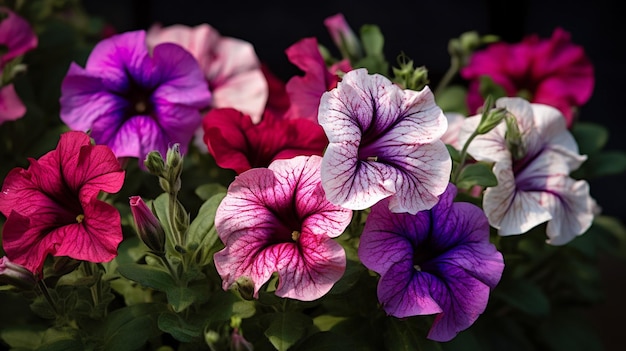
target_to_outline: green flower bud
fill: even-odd
[[[508,114],[505,119],[507,130],[505,135],[505,139],[507,147],[515,161],[524,157],[526,153],[526,150],[523,142],[522,135],[520,131],[517,123],[517,119],[512,115]]]
[[[409,89],[419,91],[423,89],[429,82],[427,69],[423,66],[415,68],[412,61],[403,53],[398,56],[398,62],[399,68],[393,67],[392,68],[394,75],[394,82],[400,85],[405,89]]]
[[[507,116],[508,112],[505,108],[496,108],[494,109],[490,109],[487,113],[483,113],[481,120],[475,132],[480,135],[487,133],[496,127]]]
[[[144,164],[145,166],[151,174],[158,176],[162,175],[165,169],[165,164],[162,155],[157,151],[151,151],[146,157]]]
[[[251,278],[250,278],[246,276],[242,276],[237,279],[235,283],[238,290],[241,296],[246,300],[253,300],[254,296],[254,283]]]

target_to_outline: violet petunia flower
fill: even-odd
[[[384,76],[377,74],[369,75],[366,69],[357,69],[347,73],[337,87],[322,96],[319,111],[319,122],[325,130],[329,143],[322,160],[322,183],[327,196],[331,202],[353,210],[366,209],[385,197],[390,197],[389,205],[392,212],[408,212],[413,214],[432,207],[437,203],[439,195],[444,192],[448,183],[452,163],[445,144],[439,139],[447,129],[447,121],[442,111],[435,103],[434,97],[427,86],[421,91],[403,90]]]
[[[112,260],[117,254],[117,246],[123,239],[120,214],[114,206],[98,199],[100,192],[114,193],[119,191],[123,185],[125,173],[116,157],[108,147],[103,145],[92,145],[89,136],[83,132],[71,131],[62,134],[56,149],[49,152],[37,160],[31,159],[28,169],[16,168],[9,172],[4,181],[0,195],[0,212],[7,217],[2,234],[3,248],[11,261],[24,267],[35,274],[41,273],[45,259],[50,253],[54,256],[68,256],[75,259],[93,262],[104,262]]]
[[[261,69],[261,65],[252,44],[240,39],[222,36],[216,29],[207,24],[201,24],[193,27],[178,24],[164,27],[155,24],[147,31],[146,40],[150,48],[166,42],[178,44],[191,53],[198,62],[208,82],[212,95],[211,108],[234,108],[250,116],[255,124],[260,122],[268,97],[268,85]]]
[[[485,216],[479,207],[469,203],[453,202],[457,190],[451,183],[438,202],[431,210],[419,212],[415,215],[391,213],[388,208],[388,199],[384,199],[372,207],[361,236],[357,255],[365,266],[381,275],[377,290],[378,298],[387,314],[400,318],[411,316],[437,314],[427,338],[438,341],[449,341],[459,332],[471,326],[485,309],[488,302],[490,291],[499,283],[504,267],[503,256],[489,240],[489,225]]]
[[[315,300],[325,295],[342,276],[346,266],[345,250],[331,238],[339,236],[350,222],[353,212],[332,204],[326,200],[320,181],[320,170],[321,156],[300,156],[286,160],[276,160],[267,168],[255,168],[242,173],[230,185],[226,196],[218,207],[215,218],[216,231],[226,247],[214,255],[215,265],[223,281],[223,289],[228,289],[241,279],[249,280],[254,284],[253,295],[257,299],[260,287],[268,281],[275,271],[278,275],[278,285],[275,292],[277,296],[307,301]]]
[[[521,139],[523,154],[517,157],[507,148],[507,123],[502,123],[487,134],[476,137],[468,146],[468,153],[478,161],[495,162],[493,170],[499,185],[486,189],[483,200],[483,208],[492,226],[498,229],[501,236],[525,233],[537,225],[548,221],[546,232],[548,237],[547,243],[554,245],[563,245],[585,232],[591,225],[597,207],[595,201],[590,197],[588,182],[581,180],[575,180],[568,176],[586,160],[586,156],[580,155],[575,139],[567,129],[565,120],[559,110],[547,105],[530,103],[522,98],[501,98],[496,101],[496,107],[505,108],[516,119]],[[466,140],[478,124],[481,116],[477,115],[467,118],[461,132],[461,139]]]
[[[0,13],[4,18],[0,20],[0,46],[4,47],[5,52],[0,55],[0,77],[6,79],[13,76],[14,72],[4,72],[8,63],[18,58],[36,47],[38,43],[38,39],[28,21],[18,15],[6,7],[0,5]],[[16,92],[12,83],[8,82],[4,85],[0,81],[0,125],[5,122],[20,119],[26,112],[26,108]]]
[[[146,155],[155,149],[165,155],[169,144],[178,143],[184,154],[194,133],[201,123],[201,110],[209,107],[211,96],[204,76],[192,55],[176,44],[166,43],[158,45],[149,51],[145,41],[145,31],[140,30],[115,35],[98,43],[91,52],[84,69],[72,62],[61,88],[61,119],[73,130],[88,131],[96,143],[108,145],[118,157],[137,157],[141,166]]]
[[[471,113],[476,113],[484,102],[479,89],[481,76],[487,76],[503,88],[510,97],[519,96],[533,102],[552,106],[560,110],[570,128],[576,116],[576,109],[588,101],[592,94],[594,85],[594,68],[582,47],[571,42],[571,34],[560,28],[556,28],[550,39],[541,39],[536,35],[527,36],[521,42],[512,44],[501,42],[494,43],[472,55],[467,66],[460,71],[462,77],[470,81],[467,100]]]

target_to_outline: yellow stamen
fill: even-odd
[[[416,264],[413,266],[416,271],[421,271],[421,267],[418,265]]]
[[[294,230],[291,235],[293,240],[296,241],[298,240],[301,234],[301,232]]]
[[[83,215],[85,214],[80,214],[76,216],[76,219],[77,223],[82,223],[82,220],[83,222],[85,216]]]
[[[367,161],[372,161],[377,162],[378,158],[377,156],[369,156],[368,158],[367,156]]]

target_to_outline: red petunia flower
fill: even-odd
[[[209,111],[203,119],[204,139],[210,153],[220,167],[234,170],[239,174],[251,168],[266,167],[275,159],[287,159],[301,155],[305,156],[316,155],[321,156],[328,141],[321,126],[315,122],[305,119],[285,119],[275,115],[270,110],[266,110],[260,123],[254,125],[250,116],[231,108],[220,108]]]
[[[560,110],[566,119],[569,128],[576,116],[576,109],[588,101],[592,94],[594,85],[594,68],[581,46],[572,43],[570,34],[558,27],[549,39],[541,39],[535,35],[529,36],[519,43],[511,44],[500,42],[492,44],[482,51],[474,53],[466,67],[461,70],[461,75],[470,82],[468,97],[468,104],[472,114],[484,103],[479,91],[480,76],[488,76],[497,84],[504,88],[508,96],[521,96],[534,103],[550,105]]]
[[[123,239],[120,215],[116,208],[98,198],[100,191],[114,193],[120,190],[123,184],[125,174],[111,149],[103,145],[92,145],[89,136],[82,132],[68,132],[61,135],[57,148],[47,153],[37,160],[31,158],[29,169],[15,168],[6,177],[0,193],[0,210],[7,218],[3,231],[3,246],[7,256],[12,262],[22,265],[34,273],[41,273],[46,255],[67,256],[79,260],[94,262],[104,262],[112,260],[117,255],[117,246]]]

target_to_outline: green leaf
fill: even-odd
[[[465,87],[458,85],[452,85],[447,87],[439,93],[436,97],[437,103],[444,112],[454,112],[462,114],[463,116],[467,116],[469,112],[467,107],[466,102],[467,91]]]
[[[378,26],[374,25],[363,25],[360,30],[361,39],[365,53],[365,57],[353,64],[354,68],[361,67],[367,68],[369,74],[378,73],[388,76],[389,65],[384,56],[383,48],[384,46],[384,38]]]
[[[115,310],[108,315],[100,328],[103,341],[104,350],[120,351],[127,350],[136,350],[140,348],[151,338],[160,334],[157,324],[158,315],[166,309],[165,305],[154,303],[145,303],[125,307]]]
[[[12,327],[0,330],[0,339],[10,346],[14,349],[20,349],[33,350],[37,348],[42,342],[42,329],[34,327],[21,328]]]
[[[56,341],[44,344],[34,350],[38,351],[85,351],[85,345],[81,341],[72,339],[65,339],[63,340],[56,340]],[[123,348],[118,350],[124,350]]]
[[[454,147],[452,145],[446,144],[446,147],[448,151],[453,162],[457,163],[460,162],[460,152]]]
[[[426,319],[421,317],[417,317],[400,320],[390,316],[386,321],[385,338],[385,345],[387,350],[402,351],[441,351],[442,349],[440,344],[431,340],[426,339],[426,337],[429,326],[424,323]]]
[[[265,333],[265,335],[275,348],[279,351],[285,351],[295,344],[297,342],[305,335],[306,331],[312,324],[312,320],[307,316],[303,314],[291,312],[279,312],[272,315],[272,321]]]
[[[589,156],[587,160],[583,165],[581,169],[584,173],[583,177],[587,179],[624,173],[626,170],[626,153],[619,151],[604,151]]]
[[[242,318],[248,318],[255,314],[255,305],[254,301],[250,301],[244,300],[238,295],[229,290],[225,291],[221,289],[211,293],[211,297],[206,305],[203,306],[208,321],[215,322],[222,322],[229,321],[234,316],[238,316]]]
[[[202,266],[207,264],[212,261],[209,253],[216,242],[218,237],[214,224],[216,211],[222,200],[226,195],[226,193],[219,193],[206,200],[200,208],[196,217],[191,223],[186,234],[188,245],[195,247],[194,258],[195,262]]]
[[[325,351],[348,350],[352,351],[365,350],[359,347],[351,338],[345,335],[332,332],[320,332],[311,335],[305,339],[297,349],[299,351]]]
[[[517,279],[500,285],[495,289],[493,294],[494,298],[498,298],[505,301],[509,305],[522,311],[530,315],[537,316],[547,316],[550,311],[550,302],[542,290],[532,282],[521,279]]]
[[[158,320],[158,327],[163,331],[172,335],[173,337],[182,342],[190,342],[200,337],[202,331],[201,327],[194,325],[188,323],[178,315],[171,312],[164,312],[159,315]]]
[[[479,90],[482,97],[486,99],[486,97],[490,95],[493,97],[494,101],[501,97],[506,97],[507,95],[506,91],[500,86],[495,83],[489,76],[484,75],[480,77],[480,81]]]
[[[580,154],[592,154],[602,149],[608,140],[609,136],[608,130],[603,126],[599,124],[588,122],[577,122],[572,125],[571,132],[577,142]]]
[[[204,184],[200,186],[195,189],[195,194],[201,199],[205,201],[213,196],[218,194],[227,192],[227,188],[221,184],[217,183],[210,183],[208,184]]]
[[[491,169],[491,165],[485,164],[487,163],[478,162],[476,163],[467,165],[462,169],[457,182],[457,188],[468,189],[476,185],[486,187],[492,187],[497,185],[497,179],[493,173]]]
[[[167,291],[175,287],[176,285],[174,280],[169,273],[157,267],[140,264],[128,264],[126,265],[121,265],[116,269],[122,276],[138,283],[146,287],[152,288],[161,291]]]

